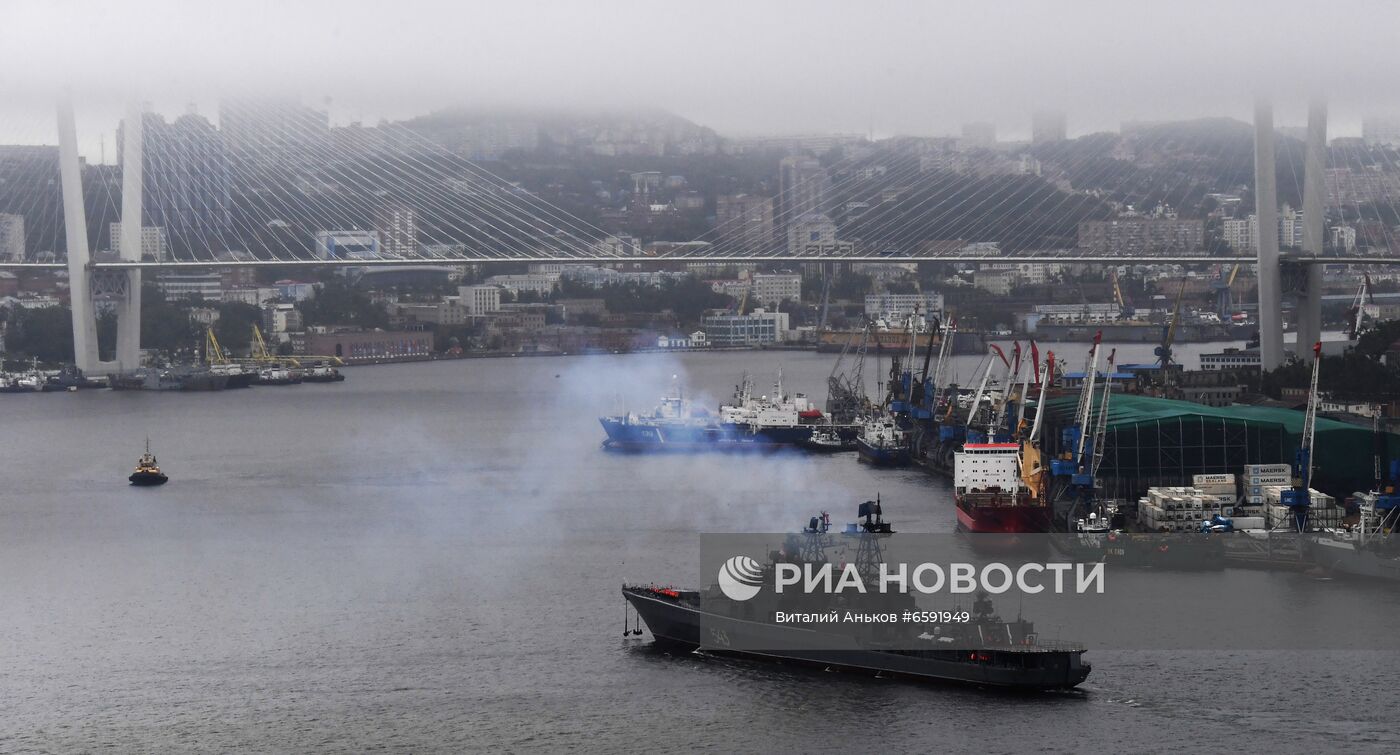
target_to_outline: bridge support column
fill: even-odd
[[[77,145],[75,121],[71,102],[65,99],[59,103],[57,120],[60,158],[60,180],[62,189],[74,350],[74,364],[85,372],[93,373],[100,370],[95,313],[91,293],[89,274],[90,259],[80,164]]]
[[[1324,201],[1325,185],[1327,111],[1325,103],[1316,100],[1310,105],[1309,112],[1305,160],[1303,211],[1303,233],[1302,250],[1306,255],[1321,256],[1324,247],[1325,213]],[[1312,345],[1321,340],[1322,319],[1321,310],[1322,267],[1318,264],[1305,265],[1304,289],[1298,293],[1297,320],[1297,339],[1294,352],[1300,359],[1313,360]]]
[[[1278,237],[1277,195],[1272,109],[1270,102],[1259,100],[1255,108],[1255,200],[1258,223],[1257,241],[1258,311],[1261,369],[1267,371],[1282,365],[1284,361],[1284,348],[1282,326],[1282,300]]]
[[[128,109],[123,131],[122,162],[122,204],[120,242],[120,256],[122,260],[137,262],[142,260],[143,242],[142,203],[143,195],[143,108],[134,102]],[[119,272],[125,277],[124,285],[125,295],[119,300],[116,357],[119,370],[132,371],[140,367],[141,293],[141,273],[139,267]]]

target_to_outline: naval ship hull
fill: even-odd
[[[1305,547],[1313,562],[1326,571],[1366,578],[1400,582],[1400,553],[1392,551],[1387,554],[1371,547],[1360,548],[1349,542],[1314,537],[1307,539]]]
[[[602,417],[600,422],[607,436],[605,447],[617,450],[640,452],[645,451],[762,450],[772,451],[789,446],[801,446],[809,440],[814,429],[832,429],[844,440],[853,439],[859,430],[855,425],[802,425],[755,427],[746,424],[730,423],[670,421],[650,422],[629,422],[623,417]]]
[[[623,587],[623,595],[643,619],[658,644],[688,651],[705,646],[705,651],[762,661],[792,663],[846,672],[1027,691],[1069,689],[1085,681],[1092,666],[1082,660],[1083,649],[1026,648],[1010,646],[1002,648],[950,649],[903,652],[862,647],[852,638],[704,613],[698,606],[661,595],[649,588]],[[702,643],[702,631],[710,633],[709,641]],[[775,648],[768,650],[750,650],[745,648]]]

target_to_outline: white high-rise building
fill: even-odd
[[[23,215],[0,213],[0,260],[10,260],[19,261],[25,259],[25,232],[24,219]]]
[[[472,286],[462,286],[458,288],[460,306],[465,310],[465,314],[469,316],[478,316],[493,313],[500,310],[500,287],[493,285],[476,285]]]
[[[381,239],[383,255],[393,257],[404,257],[413,256],[417,251],[417,233],[416,212],[413,208],[400,204],[390,204],[380,208],[377,215],[376,224]]]
[[[759,273],[753,275],[751,279],[752,289],[752,297],[765,307],[775,307],[787,300],[800,302],[802,290],[801,283],[801,275],[794,273],[783,273],[767,274]]]
[[[1225,219],[1222,224],[1222,236],[1224,242],[1237,252],[1245,252],[1253,249],[1255,245],[1255,231],[1257,227],[1257,216],[1252,215],[1247,218],[1235,218]]]
[[[142,230],[142,248],[141,255],[143,259],[149,259],[157,261],[167,261],[169,257],[165,228],[157,226],[144,226]],[[109,223],[110,245],[111,251],[120,254],[121,250],[121,222]]]

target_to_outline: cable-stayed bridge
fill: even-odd
[[[61,227],[63,258],[0,258],[0,269],[67,269],[72,293],[77,363],[86,370],[131,370],[138,360],[140,278],[143,270],[226,267],[490,265],[508,263],[1090,263],[1259,264],[1261,328],[1265,335],[1261,357],[1266,366],[1283,362],[1279,314],[1284,291],[1299,295],[1303,344],[1320,328],[1320,264],[1400,264],[1396,257],[1323,255],[1325,214],[1349,217],[1346,206],[1323,206],[1327,153],[1325,108],[1313,107],[1304,157],[1291,176],[1303,199],[1302,251],[1280,255],[1272,110],[1263,104],[1256,111],[1253,156],[1216,146],[1222,173],[1254,176],[1260,208],[1254,253],[1206,253],[1198,245],[1163,251],[1080,249],[1073,243],[1079,219],[1111,217],[1104,202],[1041,180],[1037,163],[1029,172],[1006,171],[1007,158],[990,151],[972,152],[977,164],[948,169],[943,155],[899,145],[819,163],[811,159],[783,163],[784,181],[759,225],[780,231],[756,234],[750,217],[732,216],[694,240],[641,247],[632,237],[615,234],[402,126],[334,129],[285,104],[234,102],[221,107],[219,129],[190,114],[168,123],[136,106],[129,110],[120,134],[122,170],[94,175],[80,163],[72,108],[59,107],[56,183],[41,170],[0,185],[12,193],[0,211],[19,211]],[[1060,180],[1107,186],[1133,177],[1131,162],[1070,156],[1059,161]],[[97,363],[94,298],[116,304],[119,323],[116,362]],[[1149,175],[1159,199],[1200,193],[1194,179],[1185,173]],[[811,199],[814,194],[861,212],[837,228]],[[998,248],[935,242],[930,239],[996,239]],[[648,187],[639,183],[632,201],[645,212]],[[962,177],[970,172],[981,179],[973,191]]]

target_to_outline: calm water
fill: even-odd
[[[879,491],[900,531],[948,531],[954,520],[948,484],[917,471],[870,471],[849,457],[638,457],[601,453],[598,413],[651,406],[675,373],[697,392],[723,398],[746,368],[766,383],[781,362],[790,388],[822,396],[834,356],[720,353],[699,355],[485,360],[354,369],[346,383],[193,395],[94,392],[0,397],[0,443],[7,455],[0,516],[0,751],[260,751],[533,749],[767,751],[977,750],[981,752],[1245,749],[1282,752],[1400,748],[1390,706],[1400,656],[1350,653],[1091,652],[1095,671],[1080,693],[1027,698],[842,676],[698,656],[674,657],[622,635],[621,581],[695,581],[700,531],[792,531],[820,508],[849,520],[855,503]],[[160,489],[130,489],[123,481],[147,434],[173,482]],[[1120,358],[1146,360],[1150,346],[1120,348]],[[1076,366],[1084,346],[1057,348]],[[978,360],[959,360],[965,380]]]

